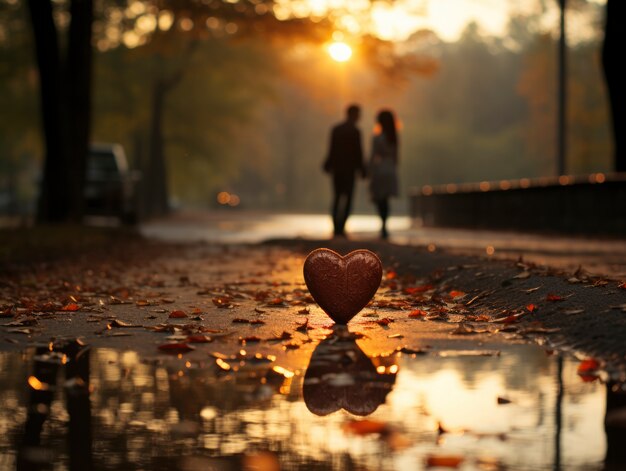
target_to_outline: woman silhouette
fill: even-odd
[[[398,179],[397,174],[398,152],[398,139],[394,114],[389,110],[381,110],[377,116],[377,125],[374,132],[370,163],[370,193],[382,222],[381,237],[387,240],[388,234],[386,223],[389,213],[389,198],[398,195]]]

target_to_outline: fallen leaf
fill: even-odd
[[[395,271],[391,270],[386,273],[385,278],[388,280],[392,280],[396,278],[397,278],[397,274]]]
[[[305,333],[309,330],[314,328],[309,325],[309,320],[307,317],[303,323],[296,323],[297,327],[296,326],[296,331],[297,331]]]
[[[596,372],[600,367],[600,362],[592,358],[588,359],[582,360],[578,366],[577,371],[578,375],[588,374],[591,372]]]
[[[462,297],[466,295],[466,293],[462,291],[457,290],[453,290],[449,292],[449,296],[454,299],[455,298]]]
[[[428,312],[420,309],[416,309],[412,311],[411,311],[408,316],[410,318],[425,318],[428,314]]]
[[[535,287],[523,290],[526,294],[529,294],[534,292],[540,289],[542,287],[538,286],[540,287]]]
[[[408,287],[403,290],[405,294],[413,295],[426,292],[427,291],[431,290],[434,288],[432,284],[424,284],[426,285],[421,285],[412,287]]]
[[[170,343],[159,345],[158,349],[165,352],[174,354],[185,353],[194,350],[194,348],[186,343],[182,342],[178,342],[176,343]]]
[[[140,326],[136,326],[132,324],[118,319],[113,319],[108,325],[111,327],[123,328],[134,327],[142,327]]]
[[[68,303],[61,308],[61,311],[70,311],[68,312],[78,311],[81,307],[81,306],[75,303]]]
[[[292,339],[293,335],[288,332],[284,331],[282,333],[278,334],[274,333],[274,338],[271,340],[287,340]]]
[[[489,332],[485,329],[478,330],[473,327],[473,326],[463,323],[459,323],[456,329],[450,333],[453,335],[469,335],[483,333]]]
[[[175,310],[171,312],[170,313],[168,317],[171,318],[185,318],[189,316],[183,311],[181,310]]]
[[[404,346],[406,347],[399,347],[395,350],[401,353],[408,354],[413,354],[418,355],[425,354],[429,353],[427,349],[421,348],[416,349],[408,347]]]
[[[453,455],[430,455],[426,457],[426,467],[437,467],[454,468],[458,468],[464,460],[463,456]]]
[[[573,315],[580,314],[584,312],[584,309],[567,309],[563,311],[564,314],[569,315]]]
[[[257,313],[262,314],[266,312],[266,311],[261,309],[257,307],[255,307],[254,310]]]
[[[389,318],[383,318],[371,322],[374,322],[381,326],[387,326],[391,323],[395,321],[394,320]]]
[[[387,338],[393,339],[396,338],[404,338],[404,335],[400,334],[391,334],[393,335],[389,335]]]
[[[618,288],[625,289],[626,289],[626,282],[622,282],[618,284]]]
[[[267,302],[267,305],[272,306],[285,306],[285,304],[283,298],[279,297],[276,297]]]
[[[187,342],[192,343],[207,343],[212,342],[212,338],[208,336],[204,335],[191,335],[186,338]]]
[[[345,432],[361,436],[373,434],[380,434],[388,431],[388,425],[384,422],[368,419],[361,420],[354,420],[346,422],[342,427]]]
[[[497,404],[502,405],[510,404],[512,401],[506,398],[498,396],[497,399]]]
[[[528,271],[523,271],[512,278],[514,279],[526,279],[530,277],[531,275],[532,274]]]
[[[537,306],[536,305],[531,303],[532,304],[528,304],[526,307],[527,310],[532,313],[533,312],[537,310]]]
[[[553,294],[549,294],[546,296],[546,300],[550,302],[556,302],[563,301],[565,298],[559,295]]]
[[[212,298],[212,300],[213,304],[219,308],[229,308],[232,306],[232,302],[230,297],[222,296],[218,296],[220,297],[216,297]]]
[[[519,322],[519,320],[527,313],[519,313],[515,314],[510,314],[510,315],[494,319],[492,322],[496,323],[511,324]]]
[[[309,314],[309,312],[310,312],[308,307],[305,307],[303,308],[299,310],[298,309],[298,314]]]

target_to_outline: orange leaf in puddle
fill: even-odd
[[[562,296],[554,294],[549,294],[546,296],[546,300],[552,302],[557,302],[562,301],[566,298],[564,298]]]
[[[457,455],[430,455],[426,457],[426,467],[437,467],[454,468],[458,468],[465,458]]]
[[[171,312],[168,317],[171,318],[185,318],[189,316],[184,312],[185,311],[180,310],[175,310]]]
[[[175,354],[184,353],[194,350],[195,348],[186,343],[182,342],[180,343],[173,343],[163,344],[158,346],[159,350],[169,353]]]
[[[374,420],[365,419],[363,420],[356,420],[350,421],[346,423],[342,427],[344,431],[352,434],[359,435],[379,434],[388,431],[388,427],[386,423]]]
[[[77,311],[80,309],[80,305],[79,305],[75,303],[69,303],[67,304],[61,308],[61,311],[68,311],[70,312]]]
[[[583,382],[591,382],[595,381],[599,378],[598,371],[600,364],[597,360],[593,359],[588,359],[581,361],[577,369],[577,373],[580,377]]]
[[[425,311],[420,309],[416,309],[412,311],[411,311],[408,316],[410,318],[425,318],[428,314],[429,313]]]

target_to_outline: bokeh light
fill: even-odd
[[[334,61],[339,62],[347,62],[352,56],[353,52],[351,47],[346,43],[341,41],[337,41],[332,43],[328,46],[328,52],[330,56]]]

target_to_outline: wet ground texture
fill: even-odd
[[[0,332],[3,393],[1,464],[26,469],[188,469],[410,469],[451,468],[462,469],[624,469],[625,459],[615,444],[624,439],[625,403],[621,389],[626,363],[626,286],[623,281],[588,275],[583,269],[567,273],[518,260],[508,261],[454,255],[428,249],[375,242],[278,240],[257,245],[167,244],[99,232],[61,253],[38,248],[5,258],[0,276]],[[301,269],[306,255],[316,247],[328,247],[344,254],[361,247],[377,252],[384,264],[383,282],[373,301],[344,328],[337,328],[310,298]],[[68,443],[55,452],[60,438]]]

